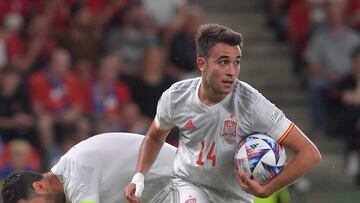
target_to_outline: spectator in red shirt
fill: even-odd
[[[79,141],[85,138],[89,133],[84,125],[86,126],[86,120],[82,118],[83,113],[84,95],[81,91],[79,81],[70,71],[71,61],[69,53],[63,49],[56,49],[52,54],[50,63],[45,70],[36,73],[30,77],[29,82],[30,93],[33,104],[33,109],[38,119],[38,129],[42,146],[45,152],[49,152],[55,149],[54,147],[67,139],[74,139]],[[57,143],[55,138],[58,138],[59,142]],[[55,137],[55,128],[57,133]]]
[[[93,61],[90,59],[84,58],[82,58],[74,62],[74,72],[79,80],[82,90],[82,92],[84,92],[88,91],[89,85],[90,87],[95,80],[96,78],[96,72]],[[87,106],[86,105],[88,104],[85,103],[85,108],[89,107]],[[86,109],[87,111],[89,110],[87,109]]]
[[[106,26],[110,24],[115,23],[121,19],[122,15],[123,8],[130,4],[134,2],[134,0],[89,0],[85,2],[87,6],[93,14],[97,16],[94,20],[98,27],[102,29]]]
[[[69,28],[71,19],[71,13],[70,15],[71,7],[75,4],[75,0],[54,0],[50,1],[46,1],[45,6],[45,13],[51,25],[52,29],[55,33],[56,36],[60,36],[63,35],[64,31]]]
[[[17,68],[19,70],[24,73],[31,72],[36,70],[43,65],[56,45],[55,40],[50,36],[49,31],[48,23],[46,18],[42,15],[35,15],[30,18],[25,29],[24,33],[20,33],[16,32],[8,39],[7,44],[7,48],[8,56],[10,64]]]
[[[38,11],[33,9],[36,8],[37,8],[32,0],[0,0],[0,24],[2,23],[6,16],[7,15],[10,13],[18,13],[22,15],[23,16],[29,15],[31,12]]]
[[[357,30],[358,31],[360,31],[360,0],[347,0],[346,3],[346,19],[350,26]]]
[[[9,63],[9,59],[13,52],[17,51],[16,47],[20,47],[17,44],[20,39],[20,30],[22,29],[24,21],[22,16],[20,14],[16,13],[12,13],[7,15],[6,15],[0,27],[0,66],[3,66]]]
[[[10,13],[12,14],[8,14],[0,25],[0,68],[8,63],[8,56],[9,54],[7,48],[8,50],[8,43],[9,39],[14,33],[18,33],[19,31],[22,27],[23,23],[23,19],[21,15],[17,13]]]
[[[114,55],[110,55],[105,57],[101,59],[97,75],[98,77],[96,81],[90,86],[89,91],[89,103],[90,111],[94,117],[96,132],[99,133],[113,131],[121,131],[125,130],[122,124],[122,115],[124,107],[130,103],[131,97],[129,89],[127,85],[121,81],[118,80],[118,73],[120,65],[118,57]]]

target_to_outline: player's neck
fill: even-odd
[[[211,87],[207,85],[203,82],[201,82],[199,90],[198,95],[201,102],[208,106],[213,106],[222,101],[226,96],[226,94],[219,94],[214,91]]]
[[[56,175],[51,172],[48,172],[44,174],[45,179],[48,181],[49,181],[50,185],[57,191],[62,192],[64,192],[63,186],[59,179]]]

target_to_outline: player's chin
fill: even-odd
[[[224,94],[228,94],[232,92],[234,88],[233,84],[232,86],[223,86],[221,90],[222,93]]]
[[[226,81],[222,81],[220,86],[221,88],[224,92],[228,92],[228,93],[232,91],[234,89],[235,83],[233,82]]]

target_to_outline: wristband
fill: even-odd
[[[144,175],[142,173],[138,172],[133,176],[131,183],[134,183],[136,186],[135,192],[135,196],[139,197],[140,198],[144,188]]]

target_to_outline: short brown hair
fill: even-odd
[[[196,48],[197,56],[200,57],[208,57],[210,49],[217,43],[221,42],[232,46],[236,46],[239,45],[241,49],[242,48],[243,40],[241,33],[236,32],[231,29],[227,27],[216,24],[205,24],[201,26],[200,26],[196,39]]]
[[[37,172],[25,171],[20,171],[14,173],[7,177],[4,181],[2,192],[3,201],[9,203],[16,203],[20,200],[22,199],[24,200],[28,200],[32,198],[35,194],[35,192],[32,185],[34,182],[39,181],[43,179],[43,174]]]

